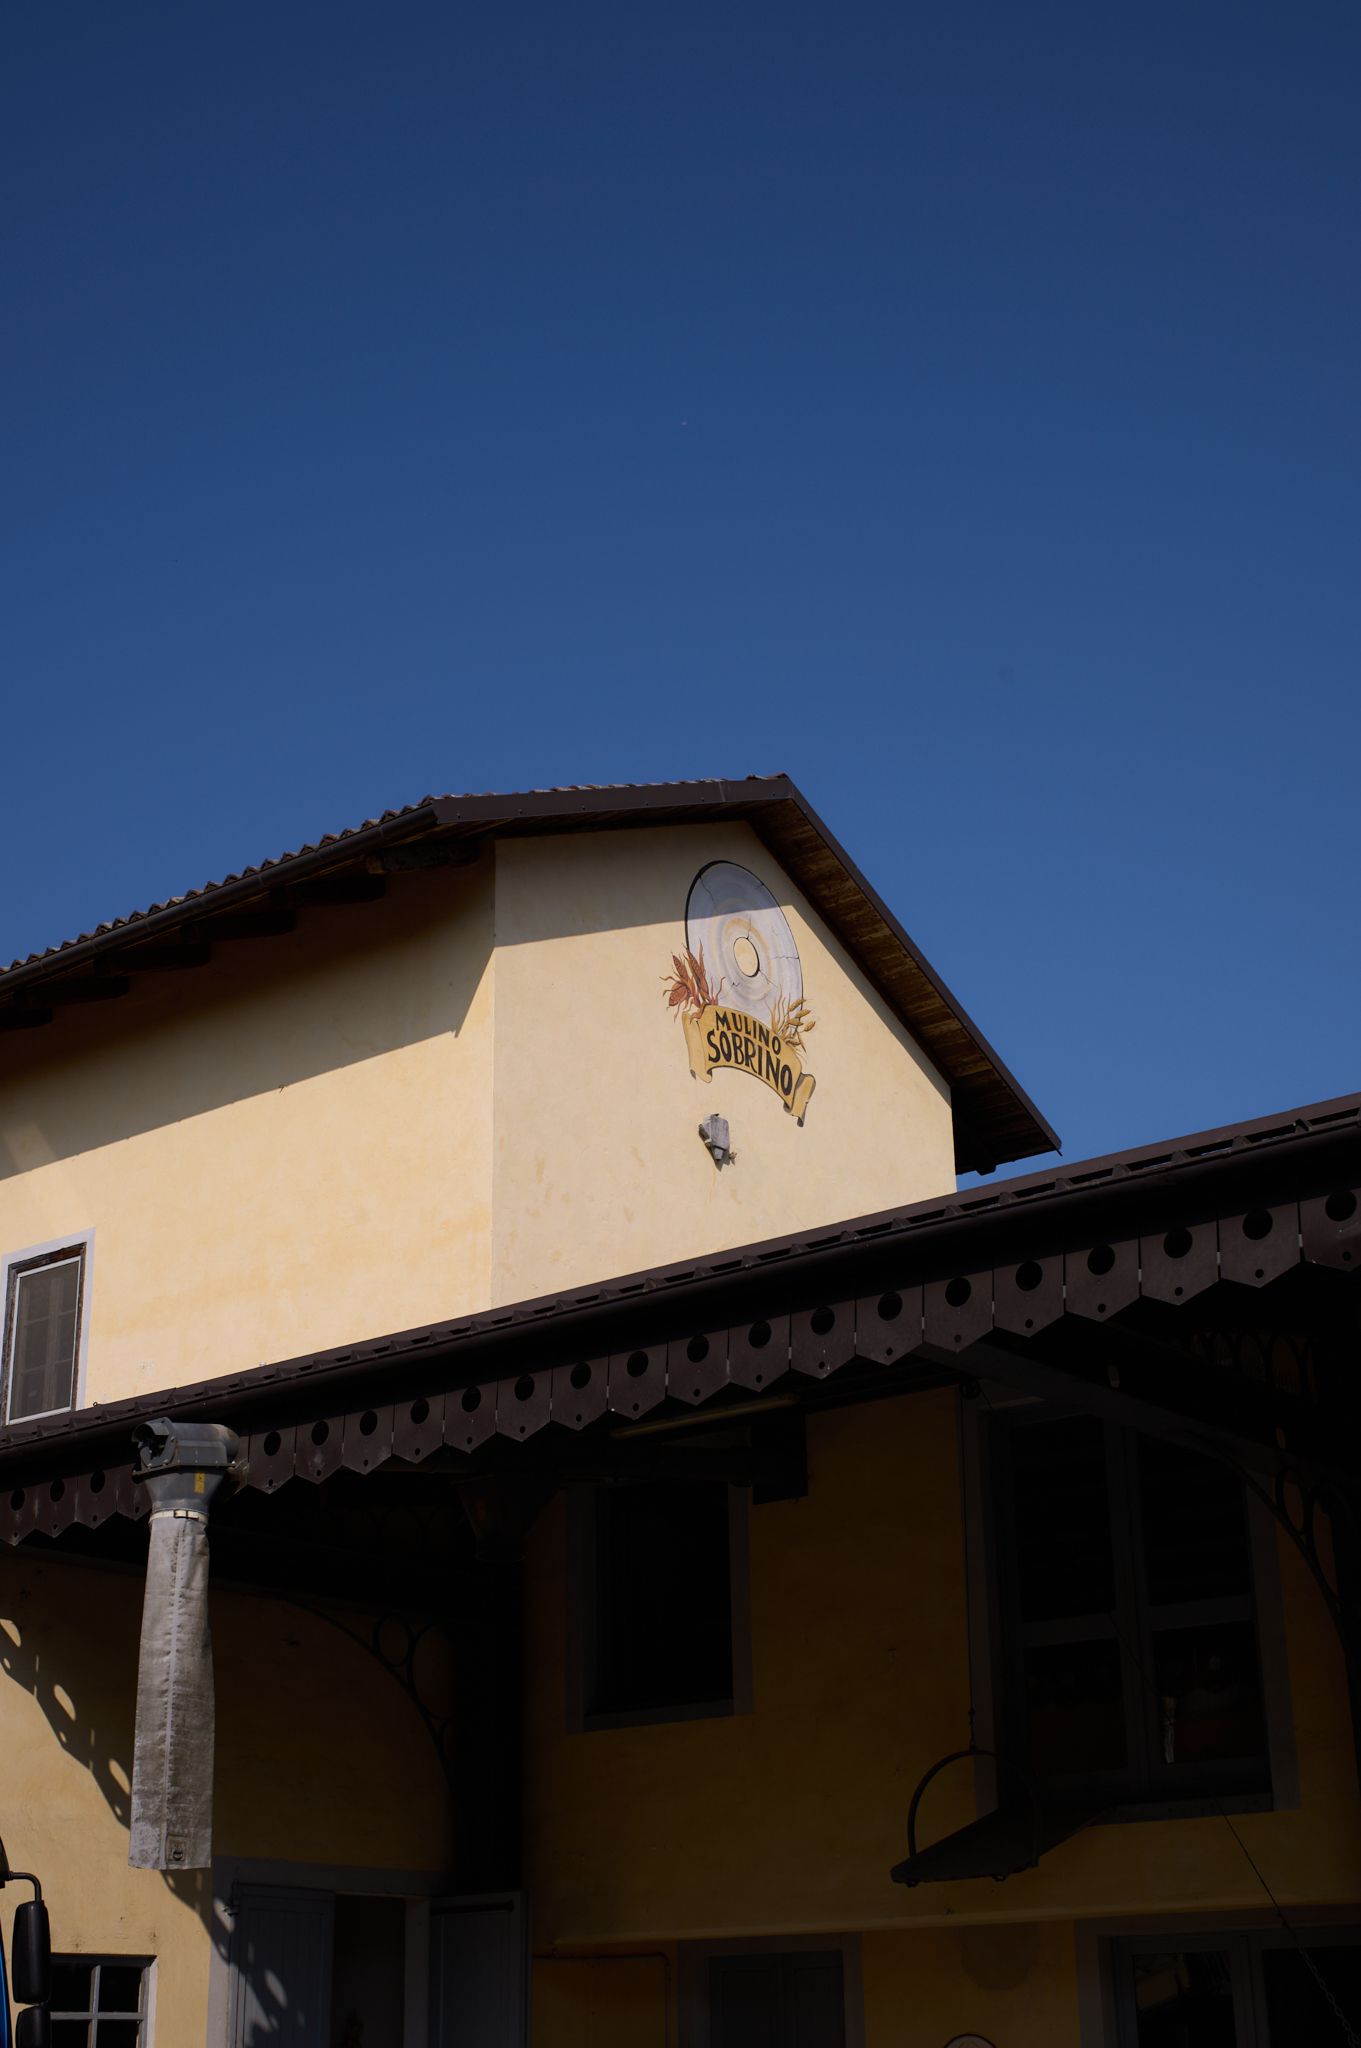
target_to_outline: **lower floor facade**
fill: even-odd
[[[1354,2041],[1361,2012],[1361,1833],[1342,1655],[1315,1589],[1287,1544],[1278,1559],[1296,1768],[1276,1807],[1238,1805],[1085,1827],[1017,1876],[902,1886],[889,1882],[914,1778],[960,1732],[969,1690],[968,1604],[952,1574],[955,1396],[942,1391],[812,1418],[805,1494],[744,1509],[747,1667],[737,1711],[584,1726],[572,1703],[574,1510],[561,1494],[537,1514],[521,1576],[519,1782],[494,1739],[462,1721],[442,1758],[432,1706],[455,1675],[432,1662],[416,1685],[381,1610],[215,1585],[212,1600],[218,1726],[213,1867],[176,1873],[129,1869],[127,1832],[141,1586],[135,1568],[19,1552],[0,1558],[0,1747],[6,1759],[0,1827],[13,1862],[41,1873],[58,1951],[53,2040],[96,2048],[467,2048],[1151,2048],[1278,2048]],[[930,1834],[973,1817],[977,1764],[947,1775]],[[922,1483],[895,1502],[891,1475],[910,1450]],[[463,1653],[490,1663],[490,1640],[473,1635]],[[867,1487],[883,1518],[851,1511]]]
[[[1353,1905],[1283,1929],[1276,1915],[1154,1917],[1146,1921],[1022,1921],[673,1945],[642,1953],[538,1957],[533,1962],[533,2048],[765,2048],[793,2042],[804,2048],[1069,2048],[1292,2048],[1292,2043],[1344,2044],[1361,2005],[1361,1921]]]
[[[1355,1903],[1291,1914],[1288,1928],[1272,1911],[1066,1921],[1019,1920],[669,1942],[642,1948],[537,1950],[530,1907],[522,1895],[442,1895],[437,1876],[392,1870],[226,1859],[215,1866],[206,1915],[102,1932],[63,1899],[57,1905],[53,2041],[90,2048],[258,2047],[285,2039],[307,2048],[630,2048],[1299,2048],[1352,2044],[1361,2007],[1361,1916]]]
[[[13,1866],[39,1873],[52,1917],[56,2048],[910,2048],[1354,2048],[1361,2039],[1361,1506],[1356,1359],[1361,1350],[1361,1159],[1326,1127],[1221,1137],[1182,1160],[1116,1165],[938,1218],[871,1232],[731,1274],[658,1277],[646,1315],[631,1293],[462,1334],[395,1340],[373,1359],[308,1360],[179,1399],[182,1413],[241,1444],[207,1537],[216,1711],[210,1865],[129,1868],[135,1733],[163,1704],[138,1678],[144,1589],[158,1526],[129,1453],[133,1423],[158,1441],[150,1408],[77,1419],[10,1444],[0,1530],[0,1833]]]

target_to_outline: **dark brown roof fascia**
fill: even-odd
[[[819,816],[791,784],[789,802],[802,827],[792,834],[777,812],[768,838],[774,850],[794,872],[810,873],[813,866],[799,840],[819,839],[850,886],[848,891],[811,888],[808,893],[852,956],[877,967],[873,978],[898,993],[895,1008],[951,1085],[957,1172],[991,1172],[999,1163],[1061,1150],[1061,1140],[965,1010]],[[902,964],[881,958],[886,937],[902,956]]]
[[[434,804],[426,804],[401,815],[364,827],[303,853],[288,855],[230,881],[216,883],[147,912],[117,922],[79,939],[0,971],[0,995],[7,998],[31,986],[63,976],[110,951],[131,949],[161,934],[207,919],[280,888],[353,863],[383,846],[429,832],[438,824]]]
[[[788,777],[782,775],[738,780],[710,780],[464,796],[452,795],[432,800],[439,825],[503,835],[635,824],[675,818],[678,823],[697,813],[705,819],[720,812],[749,817],[769,804],[791,800],[798,794]]]
[[[738,1248],[705,1261],[674,1264],[575,1290],[0,1432],[0,1472],[68,1464],[73,1456],[123,1458],[136,1423],[161,1412],[265,1427],[290,1409],[377,1403],[634,1348],[834,1300],[1056,1253],[1361,1184],[1361,1094],[1076,1164],[1060,1175],[1035,1175],[800,1235]]]

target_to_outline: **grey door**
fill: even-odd
[[[229,2048],[330,2048],[334,1897],[329,1893],[287,1888],[242,1885],[237,1891],[230,1948]]]
[[[436,1900],[432,1907],[430,1934],[431,1969],[430,2048],[524,2048],[528,2035],[527,1961],[523,1901],[518,1893]]]

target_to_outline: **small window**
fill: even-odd
[[[50,2012],[52,2048],[144,2048],[149,2041],[148,2010],[151,1963],[149,1958],[54,1956]]]
[[[5,1417],[12,1423],[72,1409],[76,1400],[84,1302],[86,1247],[78,1244],[9,1262],[4,1345]]]
[[[665,1481],[600,1487],[580,1503],[583,1527],[580,1722],[598,1725],[732,1712],[743,1687],[739,1680],[739,1613],[743,1574],[738,1568],[746,1496],[724,1483],[684,1483]]]
[[[999,1512],[999,1566],[1008,1748],[1038,1780],[1077,1799],[1110,1806],[1212,1797],[1266,1796],[1271,1790],[1251,1551],[1242,1481],[1214,1460],[1081,1416],[1060,1416],[1036,1406],[998,1416],[993,1448]]]

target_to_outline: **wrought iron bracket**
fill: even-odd
[[[454,1775],[455,1712],[452,1700],[441,1703],[426,1696],[419,1659],[422,1647],[435,1640],[452,1650],[455,1635],[445,1619],[385,1609],[369,1617],[349,1618],[294,1594],[278,1593],[272,1596],[329,1624],[370,1655],[399,1686],[417,1712],[432,1743],[446,1779],[452,1792]]]

